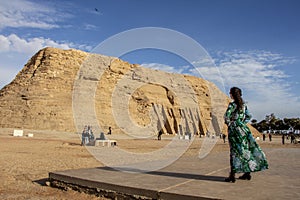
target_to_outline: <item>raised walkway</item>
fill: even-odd
[[[96,195],[103,195],[108,198],[115,199],[169,199],[173,200],[206,199],[288,199],[300,199],[300,173],[299,169],[300,163],[300,148],[268,148],[263,149],[267,156],[270,168],[264,171],[252,174],[252,180],[238,180],[234,183],[228,183],[224,182],[224,178],[228,176],[229,166],[228,168],[229,157],[228,152],[215,152],[210,154],[205,158],[200,160],[195,156],[184,156],[171,165],[161,170],[147,173],[132,173],[119,171],[106,167],[61,171],[49,173],[49,179],[52,186],[67,189],[71,188],[76,190],[90,193]]]

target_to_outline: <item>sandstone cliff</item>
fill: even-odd
[[[64,50],[53,48],[44,48],[34,55],[11,83],[3,88],[0,92],[0,128],[18,128],[39,130],[74,131],[82,129],[84,125],[100,126],[105,131],[110,125],[116,134],[126,131],[137,131],[130,128],[136,126],[142,130],[150,124],[154,125],[153,135],[161,128],[164,133],[172,134],[181,132],[204,133],[208,130],[218,133],[224,130],[222,117],[228,103],[228,98],[214,84],[200,78],[177,74],[172,74],[156,70],[147,69],[135,64],[131,64],[116,58],[87,53],[77,50]]]
[[[64,51],[51,48],[45,48],[34,55],[11,83],[3,88],[0,92],[0,99],[1,103],[0,108],[0,127],[51,130],[61,130],[74,131],[74,126],[71,106],[72,98],[72,86],[78,69],[82,62],[86,58],[87,53],[75,50]]]

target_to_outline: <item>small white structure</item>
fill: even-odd
[[[117,145],[117,141],[115,140],[110,140],[106,138],[103,132],[102,133],[101,131],[100,136],[99,138],[96,138],[95,142],[95,146],[100,146],[100,144],[101,142],[103,147],[104,146],[112,147]]]
[[[30,133],[26,136],[29,137],[33,137],[33,135],[34,134]]]
[[[100,146],[100,143],[102,143],[102,146],[109,146],[107,147],[116,146],[117,145],[117,141],[115,140],[95,140],[95,146]]]
[[[22,137],[23,135],[23,130],[14,130],[13,135],[13,136],[18,137]]]

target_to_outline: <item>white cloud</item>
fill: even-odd
[[[33,38],[27,39],[21,38],[14,34],[12,34],[8,36],[0,35],[0,41],[4,43],[6,45],[1,45],[0,48],[0,52],[13,52],[24,53],[30,55],[34,54],[35,53],[39,50],[43,48],[48,46],[61,48],[65,49],[70,48],[70,44],[62,43],[58,43],[50,39],[46,39],[41,37],[39,38]]]
[[[57,22],[61,21],[68,16],[68,14],[60,12],[52,6],[48,5],[47,6],[24,0],[11,0],[7,1],[1,1],[0,8],[0,30],[7,27],[12,27],[16,28],[23,27],[35,28],[46,29],[58,28]]]
[[[254,116],[261,120],[266,114],[275,113],[282,117],[295,116],[299,115],[296,111],[300,109],[300,98],[291,92],[291,84],[289,81],[289,77],[284,71],[279,69],[280,66],[291,64],[295,62],[295,58],[284,57],[280,54],[274,53],[267,51],[249,51],[247,52],[237,51],[231,52],[218,52],[215,61],[218,67],[203,67],[197,68],[207,79],[214,82],[218,82],[222,79],[227,89],[233,86],[237,86],[243,89],[248,101],[251,105]]]
[[[74,48],[79,49],[86,51],[88,51],[92,49],[92,47],[87,45],[80,44],[76,44],[62,41],[55,41],[51,39],[41,37],[31,38],[25,39],[27,38],[21,38],[15,34],[11,34],[8,36],[0,35],[0,44],[1,42],[0,51],[1,53],[8,52],[16,52],[25,54],[32,55],[38,51],[39,50],[45,47],[54,47],[64,49]]]
[[[8,36],[0,35],[0,58],[1,62],[0,69],[0,88],[9,83],[22,68],[27,62],[36,52],[45,47],[54,47],[64,49],[68,49],[72,48],[79,49],[86,51],[90,51],[93,47],[89,46],[90,45],[78,44],[70,43],[62,41],[55,41],[48,38],[38,37],[40,38],[21,38],[14,34]]]
[[[84,29],[87,30],[96,30],[99,28],[97,26],[90,24],[84,24]]]

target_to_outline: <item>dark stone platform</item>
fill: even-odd
[[[229,168],[229,156],[228,152],[213,153],[201,160],[195,156],[184,156],[171,165],[161,170],[145,173],[133,173],[120,171],[107,167],[71,170],[49,173],[49,179],[52,186],[67,189],[71,188],[77,190],[113,199],[173,199],[171,200],[213,199],[300,199],[300,173],[299,169],[300,163],[300,148],[271,148],[269,149],[263,149],[266,154],[269,163],[270,169],[260,172],[252,173],[252,180],[238,180],[234,183],[228,183],[224,182],[224,178],[228,176]]]

